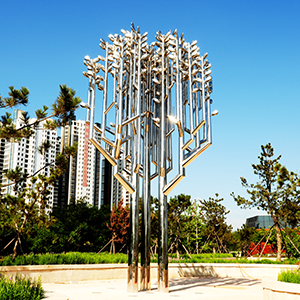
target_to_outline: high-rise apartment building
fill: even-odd
[[[114,203],[116,205],[123,198],[124,205],[129,204],[130,195],[113,176],[113,170],[111,165],[105,158],[101,160],[101,154],[89,141],[89,122],[81,120],[74,120],[61,129],[62,137],[59,137],[56,130],[47,130],[43,128],[43,122],[33,129],[34,133],[30,138],[22,138],[20,142],[8,142],[4,139],[0,141],[0,170],[1,176],[0,181],[3,185],[1,189],[1,194],[13,194],[13,185],[9,185],[10,182],[3,176],[3,170],[7,169],[10,170],[19,167],[21,171],[31,175],[37,172],[41,169],[40,173],[50,177],[50,167],[54,166],[56,154],[61,152],[64,145],[70,146],[77,143],[78,147],[76,155],[69,158],[69,165],[68,169],[55,186],[49,188],[51,192],[48,203],[49,209],[53,207],[64,207],[71,202],[79,199],[83,199],[88,203],[94,206],[99,207],[103,204],[109,205],[111,209]],[[21,110],[15,110],[13,114],[13,120],[17,128],[23,126]],[[123,173],[123,176],[130,180],[124,170],[128,161],[119,159],[117,167],[119,173]],[[47,140],[51,141],[51,147],[42,155],[38,150],[39,146]],[[94,137],[98,140],[100,140],[98,132],[94,131]],[[111,146],[107,145],[108,151],[112,152]],[[29,122],[33,123],[36,119],[33,119]]]
[[[37,127],[32,129],[35,132],[28,138],[23,138],[18,142],[9,142],[2,139],[1,148],[1,152],[0,156],[3,156],[3,166],[0,161],[1,170],[11,170],[19,167],[23,173],[26,173],[30,176],[39,173],[50,177],[50,167],[54,166],[57,149],[61,143],[56,130],[43,129],[43,121]],[[10,183],[9,180],[2,175],[2,184],[1,193],[2,195],[9,194],[14,194],[13,187]],[[56,186],[50,186],[49,189],[51,193],[48,198],[48,202],[49,210],[51,210],[58,197]],[[13,121],[18,129],[25,124],[22,121],[22,115],[23,111],[18,109],[13,112]],[[51,144],[50,148],[46,150],[43,156],[38,150],[38,149],[44,141],[49,140]],[[33,123],[36,119],[31,119],[29,123]]]
[[[3,170],[4,158],[5,144],[6,140],[5,139],[1,139],[0,142],[0,182],[2,183],[3,174]]]
[[[75,120],[71,122],[62,129],[62,145],[69,146],[73,145],[77,142],[78,147],[76,156],[71,156],[69,160],[69,168],[65,176],[63,176],[60,188],[60,201],[59,206],[64,206],[79,199],[83,199],[88,203],[99,208],[99,201],[100,197],[99,193],[100,181],[100,154],[89,141],[89,123],[82,120]],[[96,139],[98,139],[98,134],[95,130],[94,134]]]

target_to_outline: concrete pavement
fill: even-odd
[[[147,299],[151,300],[168,299],[177,299],[226,300],[263,300],[263,291],[261,281],[248,278],[230,278],[195,277],[191,278],[182,278],[170,279],[170,294],[159,293],[157,290],[157,282],[153,280],[151,291],[134,293],[127,293],[126,288],[126,280],[122,279],[88,281],[74,282],[63,284],[45,283],[43,286],[45,290],[47,300],[102,300],[107,299],[111,300],[118,299]]]

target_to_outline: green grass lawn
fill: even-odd
[[[127,263],[127,255],[122,253],[115,254],[103,253],[98,254],[96,253],[91,253],[69,252],[70,253],[58,254],[32,254],[17,256],[13,261],[12,256],[6,256],[0,259],[0,266],[27,265],[42,265],[65,264],[99,264],[122,263]],[[288,259],[281,262],[273,261],[268,259],[256,260],[248,260],[244,258],[235,258],[230,254],[209,254],[192,254],[191,257],[185,254],[180,255],[180,259],[178,260],[175,255],[169,255],[169,263],[245,263],[268,264],[296,264],[298,259]],[[151,262],[157,262],[157,256],[151,257]]]

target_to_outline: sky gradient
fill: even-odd
[[[208,58],[212,65],[213,86],[214,90],[212,96],[213,101],[212,110],[217,109],[220,114],[212,119],[213,133],[213,145],[186,168],[186,178],[172,191],[171,196],[181,193],[189,194],[194,199],[207,199],[217,193],[224,198],[223,204],[231,211],[226,220],[236,229],[241,227],[247,217],[266,213],[253,210],[241,210],[235,203],[230,195],[231,192],[247,196],[240,182],[240,176],[246,177],[248,181],[254,183],[258,180],[253,173],[251,163],[258,163],[257,157],[261,150],[260,146],[271,142],[276,156],[282,155],[281,163],[291,170],[300,173],[299,149],[300,71],[299,49],[300,45],[300,1],[242,1],[221,0],[201,1],[78,1],[32,1],[17,1],[1,1],[0,8],[1,15],[0,22],[0,94],[5,97],[11,84],[16,87],[27,86],[30,91],[28,110],[34,117],[34,111],[44,105],[50,106],[55,100],[58,94],[60,84],[66,84],[76,90],[79,97],[86,102],[88,82],[81,72],[85,70],[83,59],[85,55],[93,57],[103,53],[99,46],[100,38],[107,39],[108,34],[120,33],[121,28],[129,30],[131,22],[140,27],[141,32],[148,31],[148,43],[155,41],[155,33],[159,30],[166,33],[169,29],[184,33],[186,41],[197,40],[201,55],[208,51]],[[85,119],[85,110],[78,109],[77,119]],[[101,103],[102,95],[99,91],[96,96],[96,103]]]

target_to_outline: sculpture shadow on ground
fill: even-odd
[[[170,287],[170,292],[176,292],[193,288],[202,286],[211,287],[228,287],[233,286],[243,288],[245,288],[259,284],[261,284],[261,280],[258,280],[249,278],[239,278],[219,277],[215,270],[213,266],[204,266],[184,265],[179,267],[179,274],[182,278],[170,279],[169,285]]]

